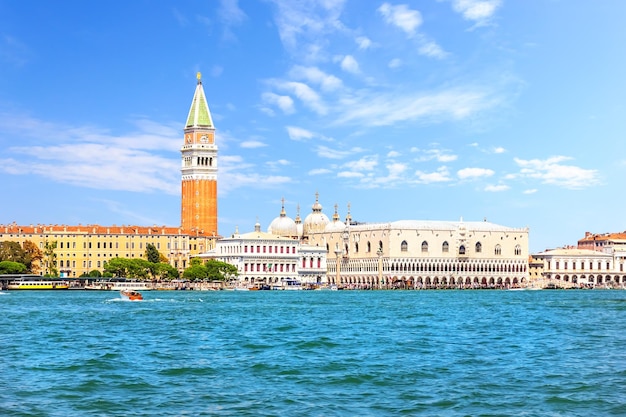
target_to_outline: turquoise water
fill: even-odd
[[[116,293],[77,291],[53,292],[35,291],[0,293],[0,415],[9,416],[501,416],[626,416],[626,291],[555,291],[362,291],[144,292],[144,302],[121,301]]]

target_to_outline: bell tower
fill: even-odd
[[[181,149],[182,157],[182,169],[181,228],[188,233],[197,233],[218,236],[217,223],[217,155],[218,149],[215,143],[215,130],[203,88],[200,73],[197,73],[197,85],[184,130],[184,142]]]

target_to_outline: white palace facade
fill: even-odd
[[[261,225],[257,223],[253,232],[241,234],[237,231],[230,237],[218,240],[214,249],[200,256],[203,259],[214,259],[225,262],[237,267],[239,284],[247,286],[260,286],[285,287],[290,283],[296,283],[311,287],[320,285],[326,273],[326,251],[320,247],[312,247],[294,238],[281,236],[261,231]]]
[[[283,205],[280,215],[272,221],[266,233],[260,231],[258,222],[254,232],[241,235],[237,234],[217,242],[215,249],[206,255],[238,266],[241,281],[249,283],[274,282],[294,276],[304,283],[335,285],[341,288],[508,288],[528,285],[528,228],[512,228],[484,221],[430,221],[408,220],[380,223],[359,223],[352,220],[349,207],[345,221],[341,221],[336,206],[332,220],[325,216],[317,194],[316,200],[303,222],[300,218],[299,209],[295,220],[287,216]],[[275,252],[280,246],[286,248],[281,252]]]

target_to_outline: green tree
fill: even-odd
[[[190,267],[183,272],[183,278],[193,281],[202,280],[227,280],[239,274],[236,267],[227,263],[215,260],[209,260],[203,264],[201,259],[197,258],[192,258],[190,261]]]
[[[19,274],[23,273],[27,271],[27,269],[25,265],[21,263],[12,261],[0,261],[0,274]]]
[[[146,259],[150,262],[155,264],[160,262],[160,253],[157,249],[154,244],[148,243],[146,246]]]
[[[117,258],[117,257],[110,260],[104,264],[104,269],[105,273],[110,273],[114,276],[121,277],[126,277],[128,273],[130,266],[130,259],[124,258]]]
[[[58,276],[57,263],[56,259],[57,257],[55,250],[57,247],[57,241],[46,241],[44,245],[44,250],[43,254],[46,264],[48,272],[44,275],[49,276],[54,276],[54,277]]]
[[[25,240],[23,244],[23,248],[25,255],[25,260],[28,261],[23,263],[26,265],[28,271],[32,273],[38,273],[41,267],[41,262],[43,258],[43,252],[39,249],[35,243],[29,240]]]
[[[18,242],[4,241],[0,243],[0,261],[9,261],[18,262],[24,264],[24,251],[21,246]]]
[[[230,264],[212,259],[210,259],[204,264],[208,271],[208,275],[209,279],[214,280],[228,280],[238,275],[238,271],[236,267]]]

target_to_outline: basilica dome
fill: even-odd
[[[267,230],[270,234],[286,237],[298,237],[298,229],[294,220],[287,216],[285,211],[284,204],[284,198],[282,202],[282,207],[280,215],[273,220],[270,224]]]
[[[336,204],[335,207],[335,211],[333,216],[333,220],[327,224],[324,230],[327,233],[339,232],[343,232],[345,229],[346,225],[341,221],[338,212],[338,208]]]
[[[303,225],[303,234],[308,235],[311,233],[315,233],[324,232],[325,228],[330,222],[329,218],[322,212],[322,207],[318,200],[320,194],[316,193],[316,199],[315,203],[312,207],[312,212],[305,219]]]

